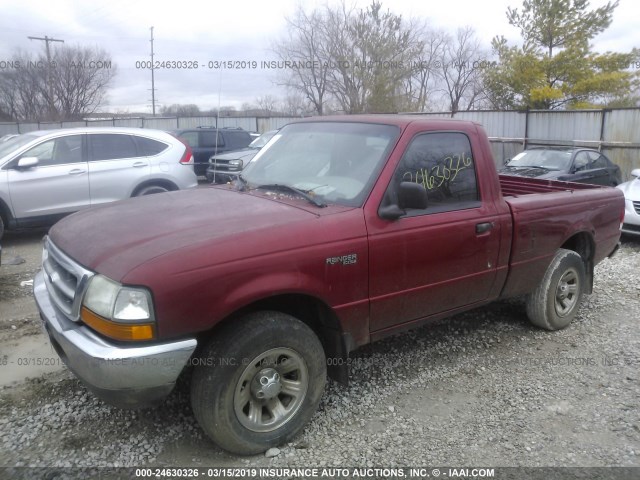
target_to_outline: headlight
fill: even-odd
[[[95,275],[91,279],[83,300],[83,305],[81,311],[81,318],[85,324],[102,334],[117,340],[132,341],[153,339],[155,335],[155,324],[150,293],[146,289],[140,288],[126,287],[101,275]]]
[[[228,162],[229,167],[238,169],[242,169],[243,165],[243,160],[238,159],[236,160],[232,160]]]

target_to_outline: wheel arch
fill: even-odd
[[[15,221],[11,210],[5,201],[0,197],[0,217],[4,223],[4,227],[5,231],[10,228],[14,226]]]
[[[288,294],[280,294],[255,301],[237,310],[219,322],[212,328],[198,335],[198,345],[206,345],[209,339],[222,329],[238,327],[243,317],[250,313],[260,311],[276,311],[290,315],[301,321],[311,328],[318,337],[323,347],[326,359],[336,359],[337,361],[327,362],[327,373],[334,380],[346,385],[348,381],[348,367],[346,359],[354,347],[354,343],[350,334],[343,332],[340,321],[333,309],[320,299],[307,294],[292,293]],[[200,352],[196,351],[195,356]]]
[[[585,271],[587,279],[584,292],[588,294],[592,293],[594,276],[594,269],[595,243],[592,233],[583,231],[573,235],[562,244],[560,248],[573,251],[579,254],[583,260],[585,267]]]
[[[176,184],[171,181],[167,179],[163,179],[155,178],[156,179],[151,179],[144,181],[136,186],[132,191],[130,196],[134,197],[144,188],[151,186],[161,186],[168,189],[168,190],[173,191],[179,190],[179,188]]]

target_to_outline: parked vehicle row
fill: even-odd
[[[197,179],[193,170],[193,153],[188,145],[165,132],[146,129],[107,128],[87,127],[81,128],[33,132],[16,136],[0,144],[0,237],[5,228],[29,227],[51,224],[66,215],[89,207],[126,198],[197,187]]]

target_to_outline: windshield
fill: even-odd
[[[273,131],[266,132],[251,142],[249,145],[250,148],[257,148],[257,149],[261,148],[266,145],[271,138],[277,133],[277,130],[271,130]]]
[[[361,206],[370,190],[377,175],[394,145],[399,132],[397,126],[340,122],[310,122],[289,125],[281,129],[272,139],[256,156],[242,175],[249,188],[256,188],[262,185],[283,185],[290,186],[311,194],[319,200],[326,203],[335,203],[348,206]]]
[[[10,139],[5,142],[0,143],[0,159],[10,154],[16,150],[37,138],[37,135],[22,134],[24,135],[19,135]]]
[[[539,167],[551,170],[560,170],[565,171],[569,169],[572,152],[569,150],[554,150],[536,149],[522,152],[514,157],[507,165],[509,167]]]

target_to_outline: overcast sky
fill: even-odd
[[[300,2],[296,0],[245,0],[160,2],[156,1],[112,0],[81,1],[77,0],[0,0],[0,66],[18,48],[34,53],[44,50],[44,42],[28,40],[27,36],[50,37],[64,40],[66,44],[105,48],[110,54],[119,71],[109,91],[108,105],[102,109],[110,111],[151,112],[150,71],[136,68],[136,61],[148,60],[150,51],[149,28],[154,27],[156,61],[197,61],[201,67],[196,70],[156,70],[156,104],[195,103],[202,109],[231,105],[238,108],[245,102],[253,103],[258,96],[269,95],[284,97],[284,91],[275,84],[276,72],[264,69],[215,70],[207,68],[210,61],[270,60],[274,58],[270,50],[273,41],[283,35],[286,25],[285,18],[293,13],[298,2],[308,9],[325,2],[318,0]],[[475,0],[382,0],[383,6],[406,17],[420,17],[429,21],[430,25],[453,33],[458,27],[472,25],[487,50],[493,36],[503,35],[512,42],[520,42],[518,31],[508,24],[505,13],[508,6],[521,7],[520,0],[490,0],[483,2]],[[593,41],[595,50],[627,52],[634,47],[640,47],[640,3],[635,0],[621,0],[609,29]],[[357,0],[352,3],[359,7],[366,7],[371,0]],[[591,0],[594,8],[607,3],[601,0]]]

